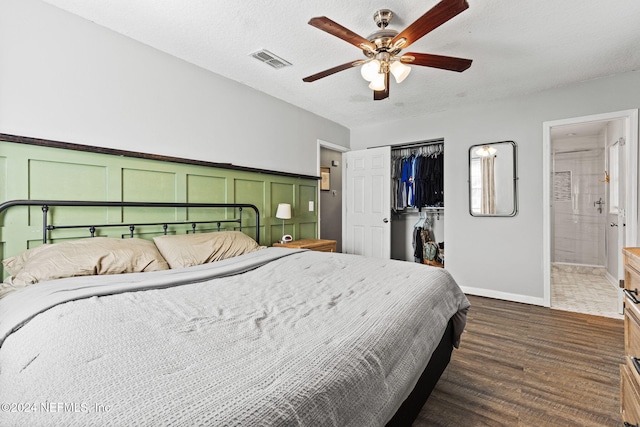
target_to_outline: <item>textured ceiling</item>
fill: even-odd
[[[598,121],[594,122],[590,122],[555,126],[550,129],[551,140],[558,139],[577,138],[590,137],[604,135],[605,133],[608,121]]]
[[[303,83],[302,78],[341,64],[364,57],[359,49],[306,23],[314,16],[326,16],[364,37],[377,30],[372,17],[375,10],[389,8],[396,14],[389,27],[400,31],[436,4],[437,0],[376,0],[349,2],[342,0],[250,0],[244,1],[218,0],[43,0],[49,3],[158,49],[351,128],[362,126],[371,121],[390,121],[543,90],[572,83],[640,69],[640,0],[617,0],[610,2],[599,0],[468,0],[468,9],[410,46],[408,51],[429,53],[474,59],[471,68],[462,73],[415,66],[402,84],[391,83],[389,99],[373,102],[372,93],[356,68],[343,71],[312,83]],[[292,63],[289,68],[275,69],[248,56],[259,49],[266,49]]]

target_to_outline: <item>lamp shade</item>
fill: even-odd
[[[380,63],[377,59],[370,60],[372,61],[367,62],[361,66],[361,74],[364,79],[371,82],[379,74],[380,68]]]
[[[279,203],[278,206],[276,213],[276,218],[281,219],[290,219],[292,214],[291,209],[291,205],[287,203]]]
[[[389,70],[393,75],[397,83],[401,83],[409,74],[412,69],[399,61],[395,61],[390,64]]]
[[[373,79],[369,85],[370,89],[378,91],[385,90],[385,75],[383,74],[377,74],[375,78]]]

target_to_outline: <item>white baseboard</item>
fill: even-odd
[[[619,287],[618,280],[614,277],[607,271],[605,271],[605,277],[612,285],[613,287],[617,289]]]
[[[541,306],[545,306],[543,297],[535,297],[518,294],[507,293],[499,291],[476,288],[461,286],[461,288],[465,294],[491,298],[515,302]]]

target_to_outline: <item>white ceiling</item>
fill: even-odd
[[[474,59],[471,68],[461,73],[416,66],[402,84],[391,83],[389,99],[373,102],[372,93],[356,68],[343,71],[312,83],[303,83],[302,78],[341,64],[364,57],[361,51],[348,43],[306,24],[314,16],[326,16],[364,37],[377,30],[372,17],[375,10],[389,8],[396,14],[389,27],[401,31],[436,4],[438,0],[368,0],[364,1],[324,0],[295,1],[291,0],[188,0],[43,0],[49,3],[165,52],[276,97],[351,128],[361,126],[371,121],[391,121],[503,98],[536,92],[577,82],[640,69],[640,0],[527,0],[468,0],[470,8],[404,50]],[[291,67],[275,69],[248,56],[259,49],[266,49],[292,63]]]
[[[603,135],[606,129],[608,121],[598,121],[594,122],[589,122],[556,126],[552,127],[550,131],[551,139],[579,138]]]

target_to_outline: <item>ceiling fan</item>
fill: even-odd
[[[411,68],[403,64],[410,64],[431,67],[460,72],[464,71],[470,67],[472,60],[447,56],[411,52],[400,55],[400,51],[465,10],[469,7],[467,0],[442,0],[400,33],[387,27],[394,13],[386,8],[374,13],[374,20],[380,29],[365,38],[359,35],[324,16],[312,18],[308,23],[315,27],[350,43],[362,50],[367,59],[354,61],[334,67],[304,78],[303,82],[312,82],[352,67],[361,66],[362,77],[370,82],[369,87],[374,90],[374,100],[381,100],[389,97],[389,73],[393,74],[397,83],[402,82],[410,72]]]

